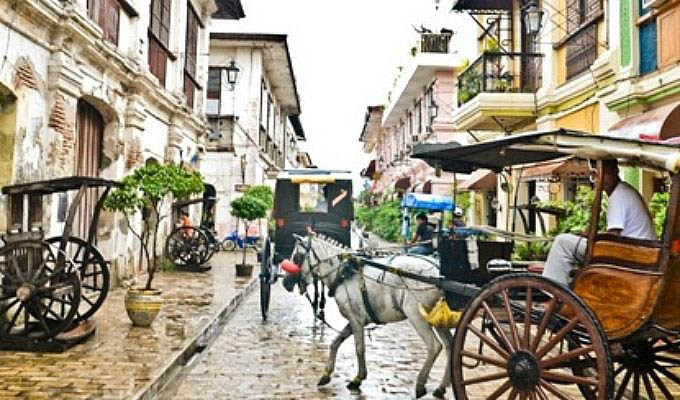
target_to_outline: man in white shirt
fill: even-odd
[[[655,230],[649,212],[641,195],[627,183],[620,180],[617,160],[605,160],[603,164],[603,187],[608,196],[607,221],[607,233],[619,236],[624,236],[639,239],[657,240]],[[554,240],[543,271],[543,276],[550,278],[560,283],[567,285],[569,280],[569,274],[574,265],[582,264],[586,255],[587,241],[585,237],[570,234],[560,234]]]

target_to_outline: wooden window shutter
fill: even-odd
[[[658,37],[657,43],[658,65],[662,68],[680,61],[680,42],[678,39],[680,36],[680,10],[676,7],[661,14],[657,17]]]
[[[581,0],[567,0],[566,7],[566,17],[567,33],[569,34],[573,33],[577,31],[581,23],[581,11],[580,7],[581,3]]]
[[[103,11],[102,26],[104,33],[105,38],[117,44],[118,42],[119,21],[120,11],[120,5],[118,0],[105,0],[105,5],[102,10]]]
[[[162,0],[162,9],[161,24],[159,40],[167,47],[169,47],[169,35],[171,15],[171,0]]]
[[[602,4],[602,0],[585,0],[585,8],[584,12],[585,20],[587,21],[593,18],[599,14],[603,11]]]
[[[187,20],[186,47],[185,71],[195,80],[196,76],[197,53],[198,31],[199,27],[198,18],[192,6],[188,4]]]

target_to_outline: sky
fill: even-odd
[[[307,139],[302,148],[309,152],[314,163],[320,168],[350,170],[356,178],[355,185],[360,182],[359,173],[373,156],[364,153],[359,138],[364,122],[367,106],[385,104],[400,66],[408,62],[409,50],[417,41],[418,35],[412,27],[424,25],[436,32],[444,25],[455,30],[455,16],[449,12],[451,1],[441,0],[438,12],[434,0],[242,0],[246,18],[228,24],[238,24],[238,31],[288,34],[288,42],[301,105],[301,120]]]

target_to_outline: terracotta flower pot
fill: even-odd
[[[239,277],[248,277],[252,275],[253,265],[251,264],[236,264],[236,276]]]
[[[146,327],[150,326],[158,314],[163,303],[160,290],[148,290],[135,288],[137,289],[129,289],[125,298],[125,305],[127,313],[134,326],[139,326]]]

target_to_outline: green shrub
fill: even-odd
[[[376,234],[386,241],[395,242],[400,241],[402,212],[399,200],[395,200],[382,203],[376,206],[368,206],[360,204],[355,208],[355,216],[358,223],[364,230],[372,232]]]
[[[585,185],[578,187],[575,201],[568,201],[558,206],[563,207],[566,212],[565,217],[561,218],[557,228],[550,235],[555,235],[561,233],[582,233],[586,232],[590,222],[595,193],[593,189]],[[602,206],[600,216],[598,230],[606,230],[606,219],[607,201],[606,196],[603,196]],[[558,204],[549,204],[553,206]]]
[[[666,214],[668,202],[670,198],[670,193],[654,193],[651,200],[649,204],[649,208],[652,215],[656,231],[657,237],[661,238],[663,233],[664,225],[666,218]]]

